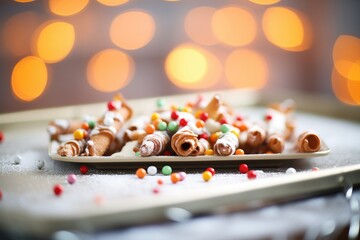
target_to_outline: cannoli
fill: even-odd
[[[204,113],[205,112],[208,114],[209,118],[219,121],[223,119],[226,119],[228,116],[233,114],[233,110],[228,106],[224,103],[220,96],[221,95],[216,94],[204,109]]]
[[[194,151],[189,155],[195,156],[199,156],[204,155],[206,150],[210,148],[210,144],[209,141],[203,138],[201,138],[198,140],[198,144]]]
[[[171,140],[171,147],[177,155],[182,156],[187,156],[196,154],[197,151],[199,151],[198,147],[199,143],[198,139],[198,135],[191,131],[189,127],[186,126],[177,131],[172,137]]]
[[[321,140],[317,133],[316,133],[312,131],[306,131],[299,135],[296,144],[297,142],[297,150],[300,152],[304,152],[306,153],[319,151],[321,147]]]
[[[263,144],[263,143],[265,140],[266,136],[266,132],[264,129],[257,125],[253,125],[255,126],[250,127],[247,133],[246,144],[248,147],[252,148],[256,148]]]
[[[239,147],[239,140],[237,136],[234,133],[230,132],[225,132],[227,133],[223,133],[218,139],[214,145],[213,149],[216,154],[222,156],[226,156],[233,155],[238,147]]]
[[[117,107],[114,109],[110,109],[104,115],[98,122],[98,126],[94,129],[92,131],[90,135],[90,139],[88,142],[84,155],[93,156],[103,156],[109,148],[112,142],[115,138],[115,136],[120,130],[124,124],[132,115],[132,109],[128,106],[124,100],[117,100],[115,104],[112,105]]]
[[[141,157],[145,157],[150,156],[155,156],[160,154],[164,151],[167,144],[169,143],[170,139],[169,135],[164,131],[157,131],[152,134],[145,136],[139,149]]]
[[[286,133],[286,115],[282,112],[272,109],[268,109],[266,117],[267,125],[267,133],[266,144],[269,150],[274,153],[281,153],[284,149]]]
[[[71,140],[67,142],[60,146],[58,150],[58,154],[61,156],[78,156],[83,153],[86,143],[84,139],[80,139],[82,140]]]
[[[274,133],[274,134],[269,135],[266,140],[268,149],[273,153],[279,153],[283,152],[285,146],[285,142],[284,137],[278,134]]]
[[[73,120],[72,121],[64,119],[57,119],[53,121],[52,121],[48,124],[47,131],[49,133],[51,141],[52,140],[59,141],[59,137],[62,135],[68,134],[72,134],[75,130],[79,129],[83,123],[83,121]]]

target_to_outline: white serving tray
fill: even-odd
[[[225,167],[229,165],[237,164],[241,162],[253,162],[265,166],[278,166],[280,160],[294,160],[312,158],[325,156],[329,154],[330,150],[324,142],[320,150],[313,153],[300,153],[298,152],[288,144],[283,153],[277,154],[246,154],[242,155],[220,156],[215,155],[209,156],[190,156],[186,157],[176,156],[155,156],[147,157],[135,156],[131,149],[137,142],[131,142],[126,145],[121,152],[115,153],[110,156],[86,156],[64,157],[57,154],[55,150],[59,147],[59,142],[51,142],[49,149],[49,155],[53,160],[66,162],[79,163],[84,163],[93,164],[99,167],[112,165],[113,166],[117,165],[129,168],[137,167],[140,164],[155,164],[153,165],[162,164],[170,164],[181,165],[189,168],[198,166],[204,164],[218,163]]]

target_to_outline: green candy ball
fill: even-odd
[[[223,133],[229,132],[231,128],[230,125],[226,124],[222,124],[220,128],[220,131]]]
[[[172,172],[172,168],[170,166],[166,165],[167,166],[163,166],[162,171],[163,174],[166,175],[170,175]]]
[[[177,122],[173,121],[169,122],[169,123],[167,127],[168,130],[172,132],[176,132],[178,128],[178,126]]]
[[[163,131],[167,129],[167,123],[165,122],[160,122],[158,125],[158,129],[161,131]]]

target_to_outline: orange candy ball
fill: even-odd
[[[175,184],[181,180],[181,177],[179,173],[172,173],[170,176],[170,178],[173,184],[174,183]]]
[[[197,120],[196,122],[196,126],[199,128],[204,128],[205,124],[203,120]]]
[[[138,170],[137,168],[136,175],[137,177],[141,179],[145,177],[146,175],[147,174],[145,169],[143,168],[139,168]]]
[[[236,149],[235,154],[236,155],[244,155],[244,150],[242,149]]]
[[[220,137],[222,133],[220,132],[217,132],[213,133],[210,137],[210,142],[213,144],[215,144],[218,138]]]
[[[145,131],[147,134],[151,134],[154,133],[155,129],[155,126],[151,124],[149,124],[145,126]]]

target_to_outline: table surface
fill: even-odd
[[[0,212],[1,234],[9,238],[17,238],[33,236],[52,236],[56,239],[65,239],[70,236],[74,239],[112,239],[116,237],[123,239],[136,239],[153,236],[157,239],[180,238],[203,239],[207,237],[212,239],[291,238],[302,236],[311,239],[315,236],[329,236],[333,240],[341,234],[341,229],[359,216],[359,209],[352,205],[359,206],[360,192],[354,191],[351,197],[341,192],[308,198],[301,196],[301,200],[290,201],[286,198],[282,201],[266,205],[258,199],[248,198],[245,205],[237,206],[233,209],[220,204],[219,207],[200,216],[190,217],[191,213],[176,206],[183,200],[203,194],[202,202],[206,205],[206,194],[227,189],[251,189],[263,184],[271,186],[272,181],[286,183],[303,176],[318,174],[310,170],[314,167],[320,168],[319,175],[323,171],[340,169],[347,166],[355,166],[360,163],[360,123],[301,112],[296,112],[298,130],[315,129],[331,150],[330,154],[324,157],[283,161],[281,166],[267,167],[250,166],[258,172],[257,180],[250,181],[235,168],[217,168],[217,174],[208,182],[202,181],[201,172],[205,169],[181,168],[187,172],[187,179],[177,184],[172,184],[169,177],[159,174],[138,179],[132,170],[117,169],[107,170],[90,167],[89,173],[85,175],[79,174],[79,164],[55,161],[48,157],[48,137],[46,132],[47,120],[1,123],[0,128],[4,133],[6,139],[0,145],[0,187],[3,196],[0,202]],[[106,222],[106,215],[111,213],[112,209],[140,209],[144,207],[150,208],[167,201],[174,204],[167,205],[165,214],[169,221],[159,223],[151,221],[151,216],[147,216],[148,212],[139,212],[135,219],[128,219],[130,226],[125,227],[115,222]],[[44,219],[70,220],[77,223],[69,228],[47,228]],[[253,115],[261,113],[265,109],[256,107],[244,106],[235,109],[242,113]],[[56,197],[51,190],[56,183],[64,185],[64,192],[60,197]],[[77,181],[74,185],[67,184],[66,177],[72,173],[77,174]],[[285,173],[288,167],[296,168],[297,173],[290,175]],[[86,221],[88,216],[93,218],[95,213],[102,221]],[[37,166],[39,160],[46,164],[40,171]],[[19,155],[22,159],[20,164],[15,164],[14,159]],[[157,184],[157,179],[162,179],[164,183],[160,188]],[[237,196],[246,199],[247,191]],[[226,202],[226,198],[221,198],[217,203]],[[153,193],[154,188],[160,189],[158,194]],[[286,195],[286,185],[281,193]],[[344,184],[350,189],[351,183]],[[147,225],[140,224],[146,219]],[[119,216],[123,219],[128,216]]]

